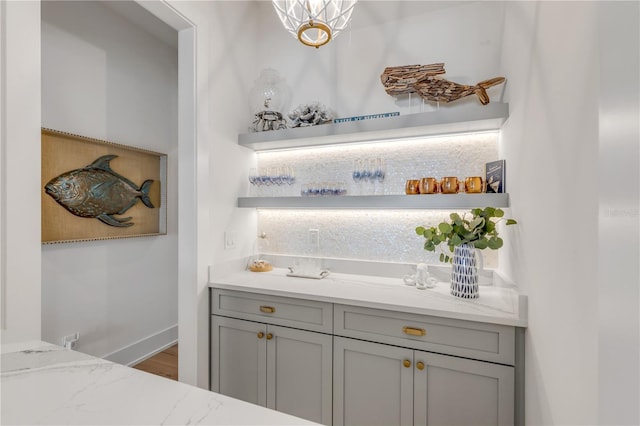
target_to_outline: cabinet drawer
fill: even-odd
[[[334,334],[342,336],[418,349],[433,352],[477,359],[511,365],[515,363],[515,331],[514,327],[421,315],[335,304],[334,309]]]
[[[299,299],[228,290],[214,289],[211,294],[211,305],[213,314],[286,326],[294,328],[330,333],[333,331],[333,311],[331,303],[321,302]]]

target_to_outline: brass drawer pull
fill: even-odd
[[[270,306],[260,306],[260,311],[264,313],[273,313],[275,312],[275,308]]]
[[[258,339],[262,339],[264,337],[264,333],[262,332],[258,332],[257,335]]]
[[[423,329],[405,326],[404,328],[403,326],[403,332],[406,334],[414,336],[422,336],[426,335],[426,331]]]
[[[407,360],[405,360],[404,359],[403,364],[405,368],[409,368],[411,365],[411,361]]]
[[[268,339],[266,340],[271,340],[273,338],[273,334],[272,333],[268,333],[266,337]]]
[[[424,371],[425,366],[426,365],[422,362],[418,362],[416,365],[417,369],[422,371],[423,369]]]

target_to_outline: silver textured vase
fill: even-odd
[[[451,283],[451,294],[457,297],[468,299],[474,299],[479,297],[478,281],[479,281],[476,253],[476,249],[472,244],[464,243],[454,248],[452,264]]]

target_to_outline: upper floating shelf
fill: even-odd
[[[460,194],[405,195],[381,195],[359,196],[329,196],[307,197],[244,197],[238,198],[238,207],[245,208],[291,209],[446,209],[450,210],[492,206],[493,207],[509,207],[509,197],[507,193],[493,194]]]
[[[407,138],[425,136],[495,130],[499,130],[510,114],[508,103],[491,103],[487,105],[466,105],[458,107],[447,107],[436,111],[403,115],[393,117],[288,129],[238,134],[238,144],[257,151],[306,147]]]

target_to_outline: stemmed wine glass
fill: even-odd
[[[284,166],[283,169],[284,169],[284,173],[283,180],[289,185],[293,185],[295,182],[295,172],[293,166]]]
[[[282,167],[273,167],[271,168],[270,169],[269,178],[272,184],[280,186],[283,182],[283,179],[284,175]]]
[[[259,178],[258,173],[256,168],[250,168],[249,177],[249,181],[251,185],[257,185],[257,186],[261,185],[261,182]]]
[[[365,174],[364,161],[361,159],[355,159],[353,163],[353,167],[352,176],[354,183],[358,185],[359,191],[359,195],[362,195],[362,183],[365,178]]]
[[[383,183],[385,179],[386,173],[386,163],[384,159],[378,157],[373,160],[374,166],[372,167],[373,171],[373,179],[375,187],[373,192],[377,194],[380,193],[384,193],[383,187]],[[380,189],[378,192],[378,185]]]

